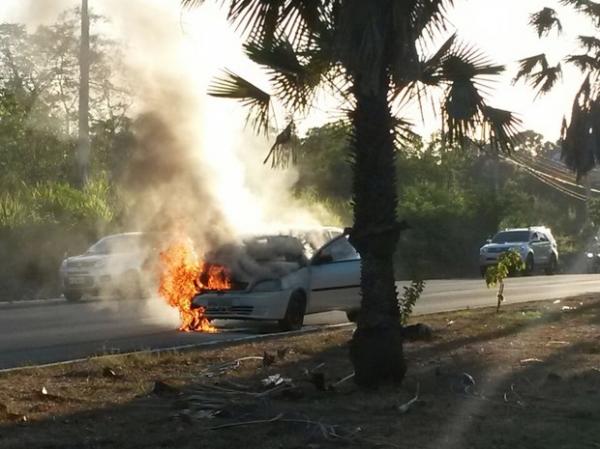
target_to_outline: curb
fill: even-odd
[[[300,330],[240,337],[228,340],[214,341],[152,349],[134,351],[120,352],[112,354],[99,355],[65,361],[36,365],[30,365],[19,367],[0,369],[0,374],[7,374],[20,371],[72,365],[93,360],[101,360],[105,358],[110,358],[130,356],[136,354],[158,354],[177,351],[183,351],[204,348],[233,346],[242,343],[257,341],[255,342],[281,339],[281,338],[318,333],[324,331],[354,326],[354,323],[342,323],[338,324],[326,325],[316,327],[309,327]]]

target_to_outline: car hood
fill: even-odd
[[[140,253],[133,253],[105,254],[85,254],[77,256],[68,257],[62,264],[68,269],[90,269],[100,267],[106,268],[111,272],[113,269],[120,270],[126,265],[130,265],[134,262],[140,260]]]
[[[513,242],[511,243],[502,243],[504,244],[493,243],[487,244],[481,247],[481,250],[507,250],[515,248],[519,248],[523,245],[527,245],[527,242]]]

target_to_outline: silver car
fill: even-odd
[[[479,263],[482,276],[484,275],[488,267],[497,264],[500,256],[504,253],[510,250],[516,251],[521,257],[525,265],[524,274],[532,274],[537,269],[544,269],[545,273],[549,275],[553,274],[557,271],[559,258],[557,244],[549,228],[542,226],[506,229],[499,232],[480,249]]]
[[[160,241],[166,241],[165,234],[155,233],[131,232],[106,236],[93,245],[83,254],[66,258],[62,263],[59,271],[64,297],[70,301],[77,301],[85,295],[116,295],[122,297],[141,297],[146,295],[146,289],[155,260],[159,252],[158,248]]]
[[[209,259],[229,269],[232,274],[232,289],[223,291],[203,291],[194,298],[192,307],[204,309],[208,319],[232,319],[278,321],[282,330],[295,330],[302,327],[305,314],[333,311],[344,311],[351,320],[360,306],[360,256],[339,228],[321,228],[308,231],[303,230],[267,235],[247,236],[240,244],[219,249]]]

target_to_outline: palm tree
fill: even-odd
[[[318,89],[325,89],[345,102],[352,131],[349,157],[353,168],[353,196],[354,222],[349,238],[362,257],[361,289],[362,302],[350,348],[351,359],[355,368],[355,380],[359,385],[372,386],[384,381],[401,381],[405,373],[399,313],[393,266],[395,246],[404,225],[397,218],[395,154],[410,139],[402,139],[410,129],[410,123],[401,115],[412,101],[423,105],[432,87],[444,93],[441,110],[445,138],[449,141],[460,141],[476,134],[480,139],[490,141],[498,148],[509,150],[519,123],[510,112],[489,107],[480,91],[486,81],[503,72],[503,66],[492,64],[477,50],[459,43],[455,35],[450,36],[438,50],[426,56],[423,43],[435,34],[445,32],[446,8],[453,3],[448,0],[231,0],[228,6],[229,20],[241,30],[246,40],[245,49],[249,58],[266,69],[272,85],[272,93],[268,93],[234,73],[228,72],[213,85],[210,94],[222,97],[239,99],[250,108],[249,121],[265,132],[271,123],[271,105],[274,97],[279,99],[292,118],[309,110]],[[292,120],[277,139],[270,153],[272,163],[277,164],[291,159],[288,145]],[[202,4],[204,0],[182,0],[185,6]]]
[[[582,73],[583,81],[574,99],[569,122],[564,118],[561,134],[563,160],[569,168],[576,172],[578,180],[600,162],[600,33],[594,35],[578,35],[581,53],[566,55],[563,62],[576,66]],[[548,94],[562,77],[562,64],[551,65],[544,53],[520,60],[520,67],[515,80],[525,79],[537,92],[537,96]],[[547,36],[555,29],[559,35],[563,28],[556,10],[546,7],[531,15],[530,23],[535,29],[539,37]],[[596,29],[600,32],[600,4],[590,0],[560,0],[561,4],[574,9],[589,19]]]

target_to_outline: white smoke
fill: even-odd
[[[270,145],[268,138],[258,136],[244,127],[246,110],[233,101],[208,97],[206,93],[211,82],[224,68],[228,68],[268,88],[265,75],[242,56],[240,39],[226,22],[224,12],[207,2],[205,6],[192,10],[183,10],[178,0],[90,0],[89,5],[93,11],[109,18],[101,30],[123,46],[126,87],[133,96],[133,116],[138,118],[134,127],[137,139],[134,166],[130,178],[133,193],[131,230],[156,229],[158,220],[162,220],[159,227],[171,226],[181,220],[188,221],[188,230],[203,251],[238,234],[254,233],[276,228],[316,225],[318,221],[312,213],[299,205],[290,192],[298,174],[293,169],[273,170],[262,163]],[[77,0],[29,0],[21,10],[28,23],[34,25],[55,20],[61,11],[79,4]],[[161,301],[148,301],[152,314],[176,321],[176,313]]]

